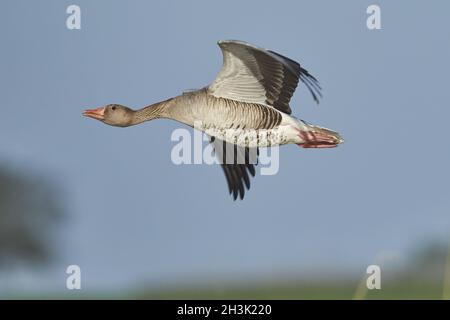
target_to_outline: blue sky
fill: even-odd
[[[145,282],[164,283],[204,276],[283,273],[287,270],[301,273],[318,267],[365,269],[381,252],[393,252],[403,258],[411,247],[429,238],[446,238],[450,225],[449,210],[450,146],[447,140],[450,92],[448,88],[450,46],[447,20],[450,4],[445,2],[376,1],[381,8],[382,30],[369,31],[366,26],[366,9],[373,1],[101,1],[3,1],[0,16],[1,51],[0,56],[1,113],[0,122],[0,158],[2,162],[47,174],[57,181],[64,191],[69,218],[65,223],[59,248],[62,257],[48,273],[49,282],[65,284],[64,268],[69,264],[79,264],[83,271],[84,288],[117,288]],[[80,116],[83,109],[117,102],[136,108],[180,94],[183,90],[202,87],[213,80],[221,65],[222,57],[216,42],[221,39],[240,39],[271,49],[298,61],[318,78],[324,89],[322,103],[317,108],[304,86],[299,87],[291,102],[294,115],[311,123],[335,129],[344,135],[346,143],[333,150],[301,149],[294,145],[281,147],[280,170],[276,176],[256,176],[244,202],[235,202],[228,196],[225,180],[219,168],[197,165],[175,166],[170,159],[172,131],[182,126],[175,122],[160,120],[124,129],[106,126]],[[82,30],[67,30],[65,23],[67,6],[74,3],[82,8]],[[35,271],[27,270],[21,275],[31,282],[40,277]]]

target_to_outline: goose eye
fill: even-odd
[[[112,106],[112,110],[116,110],[116,106]]]

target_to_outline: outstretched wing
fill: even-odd
[[[223,64],[221,69],[216,78],[208,88],[208,92],[213,96],[231,99],[239,101],[269,105],[287,114],[291,114],[291,110],[289,102],[298,84],[299,79],[304,83],[311,93],[315,101],[318,103],[321,92],[321,88],[317,80],[308,71],[301,67],[299,63],[272,51],[262,49],[245,42],[233,40],[217,42],[223,53]]]
[[[243,199],[245,194],[245,189],[250,189],[250,178],[255,176],[255,165],[257,165],[257,161],[259,150],[256,148],[246,148],[225,142],[214,137],[211,137],[211,142],[214,147],[215,153],[224,172],[227,181],[229,192],[235,201],[239,195],[240,199]]]

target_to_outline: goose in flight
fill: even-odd
[[[304,148],[326,148],[335,147],[344,141],[337,132],[305,122],[292,116],[289,102],[300,79],[317,103],[321,95],[321,88],[317,80],[297,62],[272,51],[263,49],[242,41],[228,40],[217,42],[223,54],[223,64],[215,80],[208,86],[198,90],[187,92],[173,98],[147,106],[138,110],[133,110],[120,104],[111,104],[98,108],[84,111],[83,115],[113,126],[125,127],[160,118],[172,119],[202,131],[209,135],[220,164],[224,172],[228,184],[229,192],[235,200],[239,197],[244,199],[245,189],[250,189],[250,175],[254,177],[259,147],[267,147],[288,144],[296,144]]]

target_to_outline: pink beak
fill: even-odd
[[[83,112],[83,115],[95,119],[103,121],[104,119],[104,117],[105,107],[99,107],[101,108],[92,109],[88,109]]]

